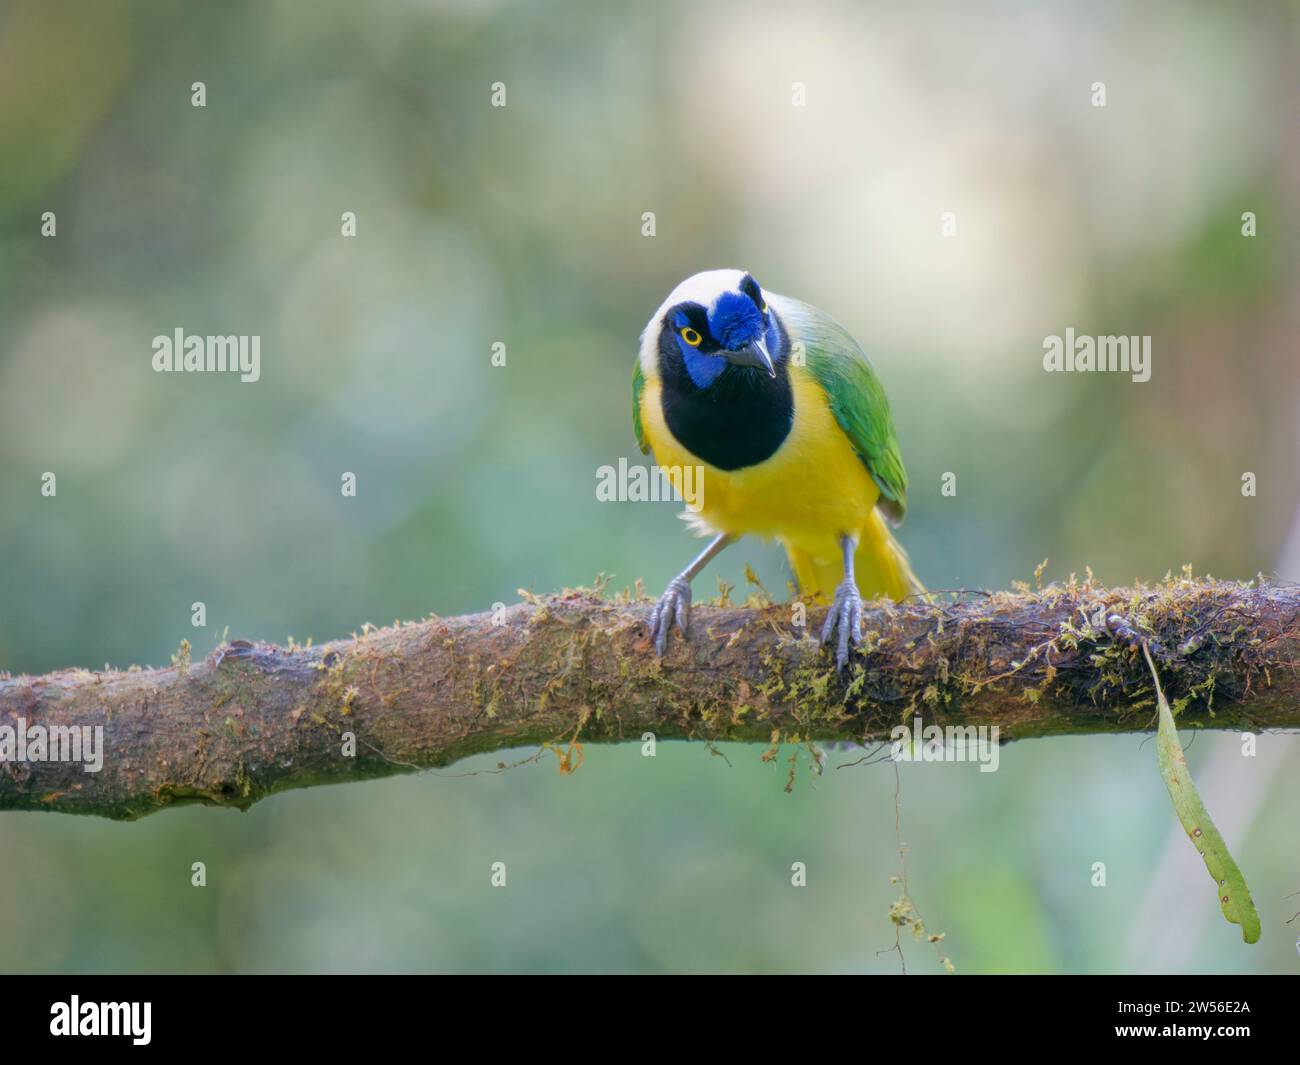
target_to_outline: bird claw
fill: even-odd
[[[837,587],[834,599],[823,625],[820,642],[824,647],[838,629],[838,639],[835,658],[837,671],[842,671],[848,662],[850,637],[855,648],[862,644],[862,626],[863,600],[855,582],[846,579]]]
[[[674,621],[683,636],[687,633],[691,600],[691,591],[689,581],[679,575],[671,581],[665,591],[656,602],[649,619],[650,637],[654,643],[657,655],[662,657],[666,650],[668,635]]]

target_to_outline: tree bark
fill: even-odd
[[[606,599],[587,590],[527,599],[496,618],[488,614],[426,619],[307,649],[233,641],[202,661],[157,669],[0,677],[0,808],[77,812],[126,819],[192,801],[241,808],[282,789],[382,776],[451,763],[474,753],[549,744],[566,771],[576,767],[584,743],[673,738],[764,742],[879,741],[900,723],[997,726],[1002,740],[1067,734],[1153,730],[1156,717],[1150,676],[1134,646],[1146,638],[1182,727],[1257,730],[1300,727],[1300,585],[1177,579],[1153,586],[1108,589],[1087,582],[1030,591],[936,595],[866,611],[864,647],[842,677],[814,641],[824,610],[814,607],[800,629],[794,604],[696,605],[685,641],[674,629],[666,658],[658,661],[646,639],[647,600]],[[103,768],[87,773],[83,761],[14,760],[18,733],[31,742],[34,728],[103,728]]]

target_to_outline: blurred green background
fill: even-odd
[[[872,355],[891,396],[913,488],[903,539],[929,587],[1006,587],[1048,557],[1048,578],[1155,579],[1187,562],[1221,577],[1300,576],[1300,241],[1300,13],[1293,3],[870,5],[523,3],[416,0],[199,4],[6,0],[0,16],[0,667],[17,675],[66,666],[165,664],[183,637],[205,655],[222,637],[324,639],[401,618],[475,611],[608,574],[656,592],[697,550],[669,504],[597,503],[596,468],[637,454],[630,424],[630,368],[644,321],[678,279],[706,267],[746,267],[767,288],[813,301],[844,322]],[[0,971],[899,971],[888,913],[897,866],[891,765],[835,769],[784,794],[785,756],[764,765],[758,748],[666,744],[649,760],[635,746],[590,748],[578,774],[561,778],[550,759],[502,774],[463,775],[496,757],[421,776],[283,794],[243,814],[189,807],[128,825],[50,815],[0,814]],[[1264,736],[1252,760],[1232,735],[1205,735],[1189,751],[1206,799],[1246,872],[1265,927],[1253,949],[1220,919],[1208,878],[1173,817],[1149,742],[1138,736],[1024,742],[1007,747],[993,775],[966,764],[900,767],[911,895],[961,972],[1297,971],[1299,749],[1290,737]],[[151,372],[151,338],[176,329],[262,336],[262,380]],[[1042,338],[1065,331],[1152,335],[1152,379],[1043,373]],[[747,542],[702,577],[739,583],[747,560],[773,589],[787,579],[776,547]],[[939,970],[924,944],[908,946],[909,971]],[[491,862],[507,862],[508,888],[489,887]],[[790,887],[791,862],[808,863],[808,887]],[[340,236],[341,212],[357,212],[358,237]],[[357,498],[340,496],[342,471],[358,474]],[[190,627],[192,602],[207,603],[207,628]],[[1257,213],[1258,237],[1241,236],[1241,212]],[[189,886],[196,860],[208,863],[208,887]],[[506,83],[508,107],[489,106],[492,83]],[[41,497],[43,472],[58,474],[58,497]],[[206,82],[207,108],[191,107],[192,82]],[[39,235],[44,211],[56,212],[57,238]]]

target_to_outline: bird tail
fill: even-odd
[[[875,599],[886,596],[897,601],[911,594],[926,591],[912,571],[905,550],[893,536],[878,510],[873,509],[867,524],[861,531],[855,558],[855,576],[859,590],[864,599]],[[816,559],[787,543],[786,550],[801,595],[832,600],[836,588],[844,577],[841,559]]]

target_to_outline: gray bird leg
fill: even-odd
[[[858,544],[857,538],[846,535],[841,538],[845,577],[836,590],[834,599],[825,621],[821,635],[821,643],[825,646],[838,629],[838,640],[836,654],[836,671],[842,670],[848,661],[850,636],[854,647],[860,646],[862,639],[861,623],[863,608],[863,601],[857,586],[854,571],[854,557]]]
[[[657,601],[649,620],[650,636],[659,657],[665,653],[668,635],[674,621],[684,637],[687,631],[691,598],[690,581],[717,555],[733,540],[728,534],[719,534],[692,562],[689,566],[670,582],[667,588]]]

